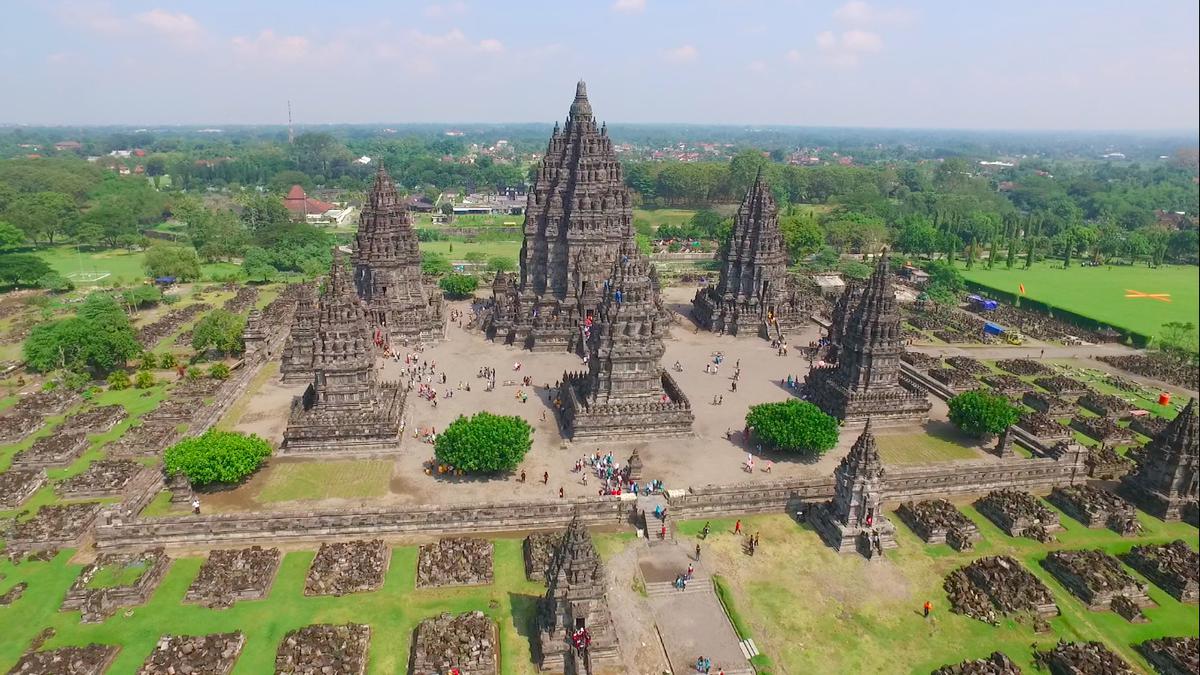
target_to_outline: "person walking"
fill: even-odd
[[[560,499],[564,498],[565,493],[564,491],[564,487],[560,485],[559,492],[559,497]]]
[[[194,498],[191,503],[194,515],[200,515],[200,501],[198,498]]]
[[[696,561],[699,561],[701,556],[701,548],[700,544],[697,544],[695,548],[695,557]]]
[[[735,534],[740,534],[742,530],[742,524],[739,518],[735,523],[734,535]]]
[[[526,473],[523,469],[520,473],[520,482],[525,484],[526,480]]]
[[[543,482],[544,484],[548,484],[548,471],[545,471],[543,477]]]
[[[691,579],[694,574],[694,568],[693,564],[689,563],[686,574],[686,578]]]
[[[706,540],[710,532],[710,524],[707,520],[702,529],[702,539]]]
[[[927,600],[923,606],[923,615],[925,618],[929,617],[932,610],[932,605],[931,601]]]

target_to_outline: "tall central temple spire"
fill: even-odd
[[[633,241],[632,204],[611,139],[597,127],[584,82],[580,81],[564,127],[556,125],[528,196],[518,279],[497,279],[493,308],[484,325],[490,336],[538,351],[583,350],[580,327],[596,310],[602,298],[603,285],[622,246]]]

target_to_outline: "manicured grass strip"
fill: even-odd
[[[734,593],[721,575],[713,574],[712,579],[717,596],[737,635],[738,639],[743,641],[752,639],[752,634],[748,623],[738,611],[734,601]],[[771,659],[761,652],[762,647],[756,644],[760,648],[760,653],[751,658],[750,662],[760,674],[769,672],[765,670],[773,667]]]

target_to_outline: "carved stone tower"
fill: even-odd
[[[753,184],[748,190],[735,217],[729,241],[722,254],[720,278],[716,286],[699,289],[693,301],[693,317],[706,329],[721,333],[758,335],[770,338],[779,337],[782,332],[800,328],[804,319],[804,308],[795,290],[789,287],[787,272],[788,255],[779,226],[775,199],[760,169]]]
[[[611,275],[602,285],[603,299],[596,313],[587,318],[583,327],[589,369],[587,373],[565,373],[560,397],[565,430],[574,439],[586,438],[676,435],[690,433],[693,417],[688,400],[661,365],[667,326],[655,302],[648,261],[631,246],[626,246],[613,266]]]
[[[393,182],[381,163],[361,215],[353,256],[355,291],[366,305],[368,316],[377,332],[377,337],[392,345],[430,344],[443,336],[443,297],[438,289],[424,286],[418,242],[407,210],[397,195]]]
[[[605,127],[597,127],[584,82],[580,81],[564,127],[556,125],[528,196],[518,280],[507,276],[496,281],[493,309],[483,325],[490,336],[537,351],[578,351],[582,346],[581,327],[588,316],[594,314],[601,300],[603,285],[622,246],[634,239],[631,197],[623,182],[622,170]]]
[[[825,543],[841,553],[860,551],[869,558],[881,554],[886,549],[895,548],[894,526],[884,515],[880,506],[883,498],[883,465],[868,420],[860,436],[835,470],[835,494],[833,499],[817,507],[811,518],[812,524]]]
[[[806,379],[806,389],[809,399],[829,414],[841,419],[848,425],[862,424],[870,417],[878,424],[922,423],[927,420],[931,405],[924,393],[909,390],[900,384],[900,357],[903,352],[900,316],[888,268],[886,251],[880,258],[870,279],[856,301],[852,296],[846,299],[847,308],[838,340],[837,366],[812,369]],[[847,287],[846,294],[857,292]]]
[[[606,597],[606,577],[604,567],[586,528],[576,515],[569,525],[547,573],[547,591],[539,609],[538,625],[541,657],[540,668],[545,671],[584,673],[618,666],[620,662],[617,639]],[[580,638],[578,649],[573,638],[580,629],[586,632],[586,640]],[[568,669],[566,663],[574,659],[573,668]]]
[[[404,396],[398,383],[380,383],[376,377],[374,348],[365,309],[349,284],[341,252],[335,248],[325,294],[319,300],[313,345],[314,363],[313,380],[303,395],[293,400],[282,449],[286,452],[313,452],[394,451],[399,449],[399,435]]]
[[[1145,447],[1141,461],[1135,472],[1124,477],[1122,484],[1122,491],[1144,510],[1162,520],[1186,520],[1195,524],[1197,515],[1198,479],[1200,444],[1200,420],[1197,416],[1196,401],[1194,397],[1177,416]]]
[[[315,290],[311,284],[302,284],[298,292],[297,304],[289,334],[284,346],[280,368],[281,382],[292,384],[311,381],[314,373],[314,355],[313,350],[317,313],[317,302]]]

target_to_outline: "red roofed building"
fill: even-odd
[[[308,197],[302,187],[298,184],[292,186],[282,203],[295,218],[307,220],[321,216],[328,211],[336,209],[335,205]]]

